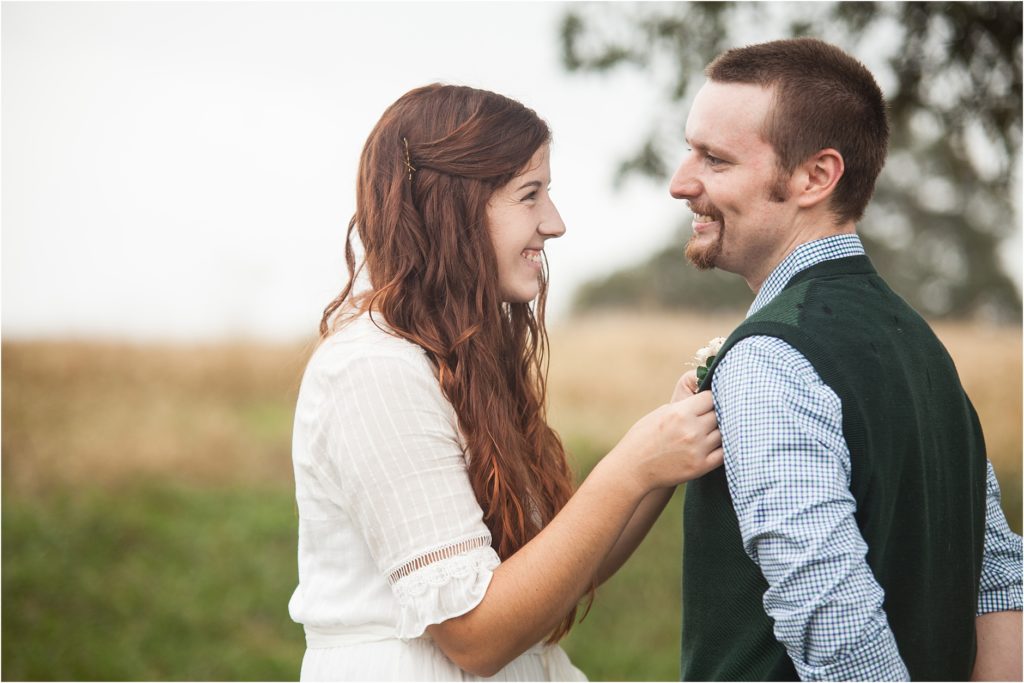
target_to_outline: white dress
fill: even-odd
[[[453,664],[426,634],[426,627],[470,611],[483,599],[493,572],[500,562],[468,478],[463,442],[453,408],[444,397],[431,364],[421,347],[384,332],[364,315],[326,339],[314,353],[306,369],[298,397],[293,438],[293,457],[299,518],[299,583],[288,605],[292,619],[304,625],[307,647],[301,670],[301,680],[479,680]],[[537,644],[488,680],[586,680],[560,647]]]

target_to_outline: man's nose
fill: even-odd
[[[671,196],[677,199],[691,199],[701,195],[701,187],[692,168],[689,157],[683,159],[683,160],[671,179],[669,188]]]

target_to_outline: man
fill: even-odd
[[[742,276],[757,295],[746,321],[727,339],[701,385],[712,390],[723,439],[726,466],[687,486],[684,518],[682,679],[687,680],[964,680],[971,676],[1021,680],[1021,539],[1008,530],[978,420],[944,348],[927,325],[875,272],[854,232],[886,157],[889,129],[883,96],[868,70],[844,52],[818,40],[797,38],[730,50],[712,62],[686,122],[687,153],[671,182],[672,196],[686,200],[696,217],[686,254],[700,268],[716,267]]]

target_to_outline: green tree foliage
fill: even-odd
[[[572,72],[599,72],[633,68],[664,93],[662,109],[651,113],[652,127],[636,154],[620,163],[616,181],[639,174],[665,184],[681,152],[685,120],[693,95],[703,82],[703,68],[713,57],[728,47],[793,36],[813,35],[844,48],[871,68],[888,99],[893,127],[889,158],[859,232],[880,272],[919,310],[934,317],[977,315],[1018,322],[1022,313],[1019,289],[1000,264],[999,249],[1020,227],[1012,196],[1019,185],[1022,105],[1022,6],[1020,2],[889,2],[769,3],[700,2],[694,3],[601,3],[573,5],[562,21],[561,45],[564,65]],[[577,296],[577,308],[625,305],[716,308],[747,305],[751,295],[735,276],[699,273],[682,263],[682,245],[689,230],[681,225],[678,240],[645,263],[584,286]]]

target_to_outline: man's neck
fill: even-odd
[[[761,262],[762,266],[757,272],[743,277],[756,297],[768,276],[795,250],[804,244],[829,237],[846,234],[855,234],[855,224],[852,220],[837,226],[827,219],[814,222],[809,221],[803,226],[797,226],[786,241],[780,244],[771,257],[765,259]]]

